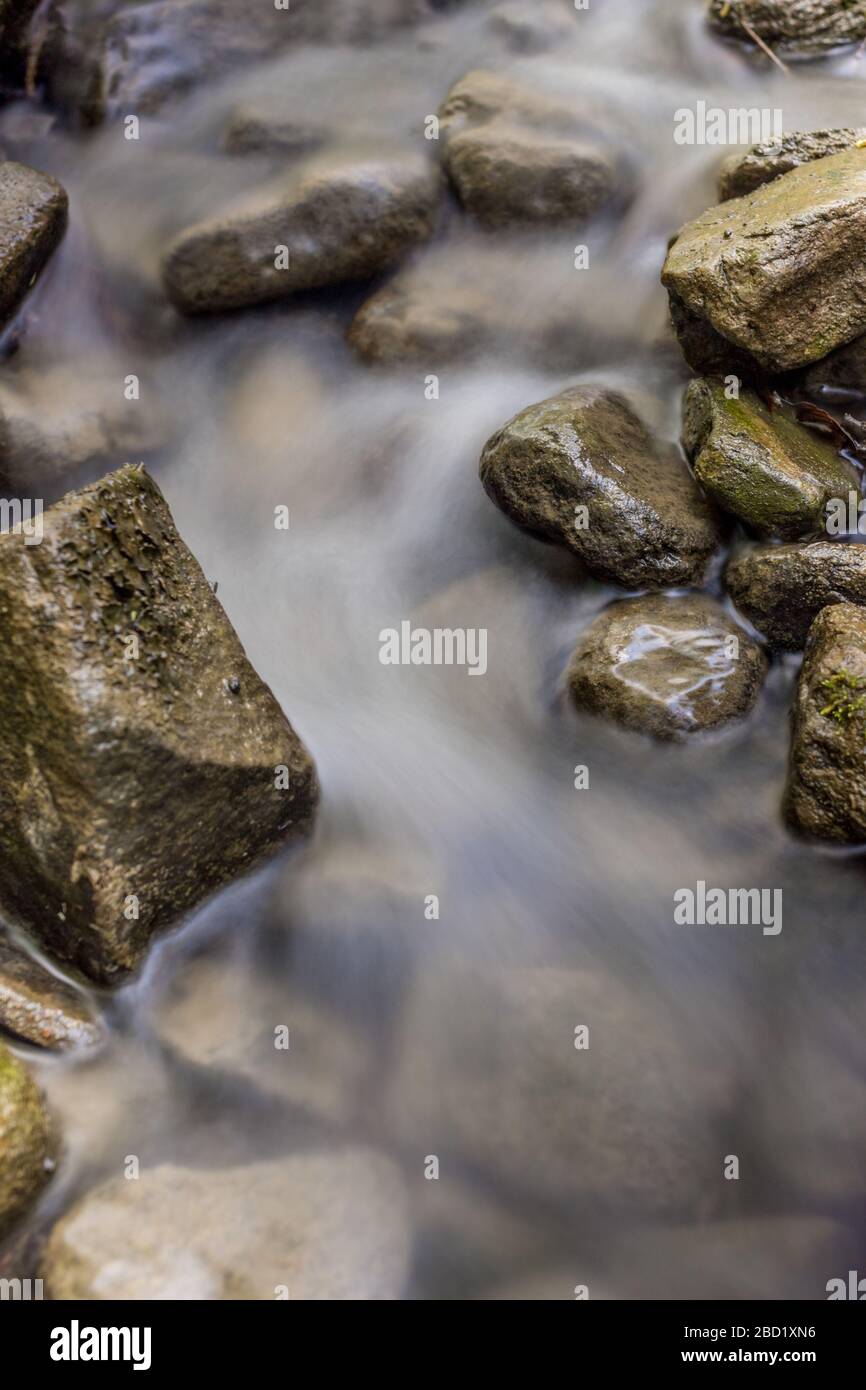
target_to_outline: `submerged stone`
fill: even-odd
[[[805,56],[817,56],[829,50],[859,41],[866,36],[866,12],[858,0],[709,0],[708,17],[710,25],[725,36],[754,44],[756,35],[768,45]],[[749,33],[743,22],[754,32]]]
[[[19,163],[7,160],[0,162],[0,326],[8,320],[20,304],[61,240],[67,224],[68,202],[66,192],[55,178]]]
[[[853,148],[796,167],[746,196],[729,200],[707,211],[680,230],[668,252],[661,278],[669,293],[674,324],[688,362],[696,371],[718,371],[728,351],[728,370],[736,371],[742,354],[767,372],[781,372],[805,366],[866,331],[866,148]]]
[[[227,209],[224,215],[185,230],[168,250],[162,269],[167,293],[179,311],[190,314],[230,310],[288,297],[300,291],[370,278],[399,260],[411,247],[431,236],[439,193],[439,174],[422,155],[398,155],[367,160],[325,161],[306,165],[288,189],[284,182],[259,191]]]
[[[102,1040],[103,1031],[81,994],[50,973],[47,969],[13,942],[4,930],[0,927],[0,1028],[22,1040],[41,1047],[59,1050],[94,1046]]]
[[[808,838],[850,844],[866,842],[866,609],[846,602],[821,609],[810,630],[794,703],[788,782],[784,800],[784,814],[791,827]]]
[[[0,536],[0,621],[6,663],[0,705],[4,736],[0,750],[0,898],[49,952],[102,984],[117,984],[141,962],[153,934],[196,905],[202,897],[308,827],[318,798],[314,765],[269,691],[254,671],[200,568],[178,534],[161,493],[142,468],[125,467],[51,507],[39,519],[42,539],[19,531]]]
[[[723,535],[719,520],[696,486],[676,448],[655,441],[624,396],[596,385],[579,385],[523,410],[488,439],[480,459],[480,476],[487,493],[513,521],[539,538],[569,548],[596,577],[628,587],[662,587],[701,583]]]
[[[684,398],[683,443],[701,487],[725,511],[739,518],[761,535],[790,538],[822,532],[825,525],[827,503],[833,498],[846,498],[852,488],[859,492],[859,482],[855,468],[844,460],[830,442],[817,431],[803,426],[781,409],[770,410],[756,393],[743,388],[737,398],[728,399],[723,382],[702,378],[690,383]]]
[[[853,147],[866,138],[866,127],[852,128],[848,127],[784,133],[779,141],[753,145],[745,154],[740,152],[733,153],[724,160],[719,174],[719,197],[721,201],[746,195],[763,185],[801,165]]]
[[[674,741],[745,716],[757,700],[768,666],[762,650],[713,599],[699,595],[676,597],[649,595],[634,599],[617,601],[604,610],[579,641],[566,675],[569,693],[576,706],[611,720],[625,728]]]
[[[39,1091],[26,1069],[4,1045],[0,1042],[0,1241],[33,1203],[49,1179],[54,1163],[56,1146],[50,1121]]]
[[[726,587],[737,607],[775,649],[797,651],[804,647],[810,627],[817,613],[829,605],[845,602],[866,605],[866,544],[824,540],[802,545],[760,545],[737,557],[728,564],[725,576]]]

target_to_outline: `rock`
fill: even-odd
[[[784,814],[790,826],[807,838],[850,844],[866,841],[866,645],[866,610],[844,602],[821,608],[810,629],[794,705],[788,782],[784,800]]]
[[[305,166],[290,188],[271,186],[227,210],[224,216],[185,230],[169,249],[162,266],[167,293],[179,311],[190,314],[240,308],[290,296],[299,291],[370,278],[396,262],[412,247],[432,234],[439,189],[437,174],[422,155],[397,155],[367,160],[323,162]],[[288,247],[288,268],[276,268],[277,247]]]
[[[628,988],[612,977],[587,970],[482,968],[463,962],[420,972],[406,1009],[396,1052],[398,1066],[386,1104],[389,1121],[406,1153],[416,1164],[431,1152],[440,1158],[440,1183],[447,1182],[459,1161],[470,1161],[488,1191],[499,1183],[515,1208],[520,1193],[551,1203],[601,1202],[633,1217],[640,1212],[688,1213],[707,1202],[720,1163],[709,1132],[731,1098],[728,1064],[685,1036],[673,1013],[641,987]],[[589,1048],[575,1048],[575,1028],[588,1026]]]
[[[722,725],[745,715],[754,706],[766,673],[767,661],[759,646],[738,627],[714,600],[698,595],[670,598],[659,594],[615,602],[605,609],[580,639],[567,673],[568,691],[579,708],[598,714],[632,730],[672,741]]]
[[[0,1042],[0,1240],[4,1237],[15,1223],[33,1203],[49,1179],[55,1161],[56,1145],[49,1118],[37,1087],[23,1066],[4,1045]]]
[[[596,577],[633,588],[700,584],[723,535],[718,520],[693,481],[676,449],[656,442],[623,396],[599,386],[579,385],[520,412],[488,440],[481,455],[480,476],[488,494],[514,522],[540,538],[569,548]]]
[[[142,1171],[139,1180],[114,1179],[80,1199],[55,1226],[40,1266],[47,1298],[66,1300],[273,1300],[285,1288],[291,1300],[392,1300],[400,1297],[408,1274],[409,1238],[405,1195],[400,1172],[388,1158],[360,1147],[332,1153],[312,1152],[249,1166],[206,1171],[163,1165]]]
[[[834,394],[847,395],[852,392],[866,397],[866,334],[833,352],[813,365],[802,376],[802,386],[805,392],[813,395],[828,392]]]
[[[245,105],[234,109],[227,120],[221,144],[226,153],[237,155],[255,153],[272,153],[284,155],[302,155],[321,147],[330,138],[326,127],[285,115],[266,106]]]
[[[28,40],[28,31],[31,20],[40,4],[40,0],[0,0],[0,63],[4,76],[19,83],[23,80]]]
[[[511,226],[569,224],[588,219],[627,191],[628,179],[622,161],[592,126],[575,111],[557,106],[504,78],[482,71],[469,73],[451,88],[439,112],[440,137],[444,138],[443,163],[462,205],[486,230]]]
[[[742,388],[737,399],[727,399],[723,382],[702,378],[689,384],[684,397],[683,443],[701,487],[725,511],[739,518],[760,535],[790,538],[825,531],[826,505],[833,498],[847,499],[850,489],[860,492],[857,472],[821,433],[800,424],[782,409],[770,411],[755,392]]]
[[[22,164],[7,160],[0,163],[0,325],[6,323],[18,307],[50,258],[60,241],[66,228],[68,201],[65,191],[54,178]]]
[[[104,1033],[82,995],[50,973],[45,967],[14,944],[5,931],[0,927],[0,1027],[20,1039],[38,1046],[60,1050],[91,1047],[102,1041]]]
[[[0,707],[5,736],[0,747],[0,897],[49,951],[101,984],[116,984],[139,964],[154,933],[311,823],[318,792],[312,762],[266,686],[259,680],[201,570],[179,536],[161,493],[143,469],[126,467],[67,497],[30,523],[30,532],[0,535],[0,623],[6,660]]]
[[[718,189],[720,201],[749,194],[759,187],[799,166],[850,148],[866,138],[866,127],[823,129],[803,132],[799,131],[784,134],[779,141],[754,145],[746,153],[736,152],[726,157],[721,166]]]
[[[817,55],[837,47],[856,42],[866,36],[866,14],[861,5],[850,0],[732,0],[710,0],[708,15],[710,25],[725,36],[751,43],[755,41],[743,26],[744,20],[759,38],[770,46],[806,56]]]
[[[523,54],[545,52],[574,36],[575,28],[574,19],[569,17],[560,3],[552,3],[548,0],[505,0],[505,3],[497,4],[491,12],[488,22],[491,32],[502,38],[510,50]]]
[[[845,602],[866,606],[866,544],[825,541],[817,541],[804,545],[758,546],[737,557],[728,564],[725,577],[726,586],[735,604],[775,650],[800,651],[805,645],[809,629],[817,613],[829,605]]]
[[[743,354],[761,369],[777,373],[808,365],[866,331],[866,148],[854,148],[801,165],[756,189],[754,193],[714,206],[682,229],[670,247],[661,277],[669,292],[673,321],[686,358],[695,371],[724,371],[736,371]]]

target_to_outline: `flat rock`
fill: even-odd
[[[758,546],[739,555],[728,564],[725,576],[726,587],[736,606],[776,650],[798,651],[804,648],[810,627],[818,612],[829,605],[846,602],[866,606],[866,544],[826,541],[798,544]]]
[[[569,548],[596,577],[631,588],[700,584],[723,535],[718,518],[697,487],[676,448],[655,441],[623,395],[599,386],[581,384],[522,411],[488,439],[481,456],[480,476],[487,493],[515,523],[540,538]]]
[[[684,395],[683,442],[699,484],[721,509],[737,517],[760,535],[788,539],[825,531],[826,505],[832,499],[847,499],[851,488],[860,493],[857,472],[822,434],[799,423],[781,408],[770,411],[756,392],[743,388],[737,398],[727,399],[725,385],[719,380],[702,379],[691,382]]]
[[[19,163],[7,160],[0,163],[0,324],[5,323],[19,306],[61,240],[67,224],[68,202],[66,192],[55,178]]]
[[[770,46],[806,56],[816,56],[838,47],[856,42],[866,36],[866,14],[860,5],[849,0],[733,0],[710,0],[708,15],[710,25],[725,36],[751,43],[755,41],[740,21],[745,21],[758,37]]]
[[[54,1163],[56,1146],[50,1121],[39,1091],[26,1069],[4,1045],[0,1042],[0,1239],[4,1238],[14,1224],[34,1202],[49,1179]]]
[[[432,234],[439,192],[439,174],[422,155],[404,154],[367,160],[326,161],[305,165],[290,187],[270,186],[233,205],[222,216],[183,231],[168,250],[162,267],[165,289],[178,310],[190,314],[236,309],[291,296],[297,292],[350,281],[368,279],[395,263],[411,248]],[[288,267],[277,268],[277,247],[288,247]]]
[[[4,930],[0,927],[0,1027],[17,1038],[44,1048],[63,1050],[95,1046],[103,1039],[104,1031],[82,995],[49,972],[45,967],[15,944]]]
[[[853,128],[849,127],[784,133],[779,141],[753,145],[746,153],[736,152],[726,157],[720,169],[718,188],[720,201],[749,194],[762,185],[802,165],[851,148],[866,138],[866,127]]]
[[[83,1197],[59,1220],[48,1241],[41,1268],[47,1298],[66,1300],[272,1300],[283,1287],[291,1300],[391,1300],[400,1297],[408,1272],[409,1240],[405,1193],[399,1171],[391,1161],[373,1151],[359,1148],[332,1153],[312,1152],[243,1167],[206,1171],[163,1165],[143,1171],[138,1181],[117,1178]]]
[[[6,662],[0,705],[6,735],[0,749],[0,897],[47,951],[101,984],[118,983],[139,964],[154,933],[197,904],[209,892],[310,826],[318,792],[312,762],[268,689],[258,678],[201,570],[178,534],[162,494],[143,469],[127,467],[64,499],[42,514],[40,543],[19,531],[0,536],[0,618]],[[286,768],[287,789],[278,789],[276,768]]]
[[[612,720],[625,728],[673,740],[718,727],[745,715],[754,705],[766,675],[767,661],[760,647],[731,620],[719,604],[704,595],[676,597],[649,595],[635,599],[615,602],[605,609],[580,639],[566,675],[570,696],[578,707]]]
[[[388,1119],[407,1155],[437,1154],[440,1161],[440,1184],[449,1181],[459,1161],[470,1161],[489,1191],[494,1181],[513,1194],[523,1193],[546,1201],[611,1203],[621,1213],[694,1211],[709,1201],[719,1162],[709,1132],[731,1097],[731,1077],[725,1060],[688,1040],[671,1011],[643,990],[591,970],[545,968],[504,970],[459,962],[420,971],[406,1008],[395,1054],[399,1061],[386,1105]],[[575,1048],[575,1029],[581,1024],[589,1028],[587,1049]]]
[[[810,629],[793,709],[789,776],[784,801],[784,814],[791,827],[808,838],[848,844],[866,842],[866,613],[866,609],[845,602],[821,609]]]
[[[728,370],[738,371],[738,353],[772,374],[806,366],[866,331],[866,148],[854,148],[798,166],[744,197],[731,199],[707,211],[681,229],[669,250],[661,278],[669,292],[673,320],[686,358],[696,371],[715,371],[728,352]]]
[[[589,218],[627,191],[628,181],[622,160],[594,127],[574,110],[556,105],[505,78],[482,70],[469,73],[451,88],[439,112],[444,165],[458,197],[468,212],[486,229],[532,225],[574,224]]]

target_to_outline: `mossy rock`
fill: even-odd
[[[0,1240],[4,1237],[34,1202],[50,1177],[56,1154],[56,1138],[39,1090],[23,1064],[0,1042]]]

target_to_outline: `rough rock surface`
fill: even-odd
[[[779,142],[755,144],[746,153],[736,152],[726,157],[721,166],[718,189],[720,201],[744,195],[801,165],[850,148],[866,138],[866,127],[847,127],[785,133]]]
[[[866,36],[866,13],[858,0],[710,0],[708,15],[710,24],[722,34],[750,43],[754,42],[740,21],[745,20],[752,30],[771,47],[778,47],[805,55],[821,53],[839,46],[856,42]]]
[[[727,566],[725,581],[729,594],[738,608],[776,650],[800,651],[805,645],[810,626],[818,612],[829,605],[845,602],[866,606],[866,544],[826,541],[818,541],[805,545],[757,546],[732,560]]]
[[[866,608],[843,603],[821,609],[810,630],[794,704],[789,776],[783,811],[790,826],[808,838],[851,844],[866,841]]]
[[[4,1045],[0,1042],[0,1240],[35,1200],[50,1176],[55,1156],[55,1142],[49,1118],[37,1087],[23,1066]]]
[[[616,602],[607,607],[583,635],[572,658],[567,674],[568,690],[577,706],[612,720],[626,728],[664,739],[678,739],[725,724],[746,714],[753,706],[763,683],[768,663],[760,647],[710,598],[698,595],[671,597],[652,595]]]
[[[732,199],[706,211],[680,231],[669,250],[661,277],[670,297],[673,321],[688,361],[696,371],[714,371],[727,345],[731,370],[737,370],[736,357],[743,353],[768,372],[781,372],[807,365],[866,331],[866,148],[854,148],[802,165],[765,184],[746,197]]]
[[[143,469],[127,467],[60,501],[41,516],[41,544],[19,531],[0,536],[0,624],[6,660],[0,707],[5,736],[0,747],[0,899],[32,930],[46,949],[100,983],[117,983],[141,961],[151,936],[222,883],[309,826],[318,792],[312,762],[266,686],[255,673],[201,570],[179,536],[162,495]],[[277,789],[276,767],[288,769],[288,789]]]
[[[588,1200],[613,1204],[619,1213],[688,1213],[707,1201],[718,1164],[711,1128],[731,1099],[731,1073],[724,1059],[691,1043],[670,1010],[648,994],[595,971],[551,968],[500,970],[461,964],[420,972],[406,1007],[396,1053],[399,1061],[388,1106],[389,1123],[408,1152],[462,1158],[515,1193],[530,1193],[550,1202]],[[575,1027],[588,1027],[588,1049],[575,1048]]]
[[[305,166],[290,187],[271,185],[227,209],[225,215],[185,230],[167,251],[163,267],[165,287],[175,307],[188,314],[235,309],[285,297],[301,291],[371,277],[398,261],[411,247],[428,238],[433,229],[439,190],[439,175],[423,156],[411,154],[357,161],[324,161]],[[288,266],[278,268],[278,247],[288,248]]]
[[[234,109],[227,120],[222,139],[222,147],[226,153],[237,155],[256,153],[274,153],[282,155],[302,155],[320,147],[328,140],[330,132],[324,126],[285,115],[267,105],[257,106],[248,104]]]
[[[509,80],[481,70],[469,73],[451,88],[439,112],[444,165],[462,205],[486,229],[536,224],[572,223],[589,218],[626,191],[628,180],[621,160],[591,124],[572,109],[557,106]]]
[[[93,1046],[102,1040],[103,1032],[84,999],[79,993],[53,975],[36,960],[14,944],[5,931],[0,926],[0,1028],[20,1039],[41,1047],[62,1050]]]
[[[0,324],[5,323],[17,308],[57,247],[66,228],[68,200],[64,189],[54,178],[22,164],[6,160],[0,163]]]
[[[820,394],[826,391],[846,394],[852,391],[866,397],[866,335],[862,335],[814,364],[803,374],[802,383],[803,389],[810,394]],[[862,403],[857,403],[856,413],[862,416],[864,412]]]
[[[487,493],[514,522],[542,539],[567,547],[599,578],[628,587],[663,587],[702,582],[709,562],[723,535],[717,518],[697,488],[676,449],[656,442],[623,396],[598,386],[580,385],[522,411],[488,439],[481,456],[480,475]],[[587,508],[588,526],[577,512],[579,506]]]
[[[409,1233],[401,1173],[390,1160],[368,1149],[349,1149],[335,1153],[311,1152],[245,1167],[202,1171],[164,1165],[142,1171],[139,1181],[113,1180],[82,1198],[57,1224],[46,1247],[41,1268],[47,1298],[57,1299],[273,1300],[278,1289],[285,1288],[291,1300],[391,1300],[400,1297],[408,1273]]]
[[[755,393],[744,388],[736,399],[727,399],[723,382],[706,379],[692,381],[684,394],[683,443],[700,485],[721,508],[743,521],[761,535],[789,538],[824,532],[827,502],[834,498],[847,499],[850,488],[860,492],[856,471],[822,434],[799,423],[780,409],[771,411]]]

